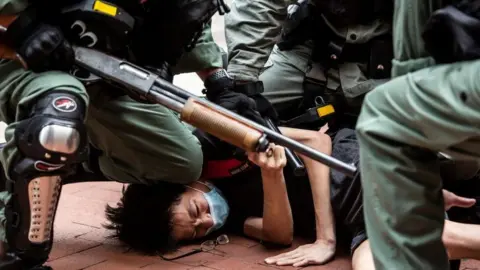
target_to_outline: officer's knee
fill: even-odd
[[[87,148],[88,142],[84,122],[86,107],[82,99],[72,94],[60,90],[48,93],[41,97],[33,107],[29,119],[21,120],[15,130],[15,141],[18,148],[25,157],[38,161],[39,171],[45,166],[56,164],[74,164],[83,161],[87,153]]]
[[[181,164],[182,177],[186,183],[190,183],[199,179],[202,173],[203,167],[203,154],[201,146],[199,144],[195,144],[195,146],[190,148],[185,154],[187,158],[185,163]]]
[[[168,174],[164,177],[168,177],[165,179],[160,179],[158,180],[182,184],[188,184],[199,179],[201,175],[203,167],[203,154],[202,149],[197,140],[193,142],[186,142],[180,153],[179,151],[177,158],[173,161],[165,161],[168,163],[164,165],[168,167]]]
[[[71,172],[75,165],[85,160],[88,153],[88,143],[83,122],[86,106],[80,97],[57,89],[40,97],[34,105],[28,119],[20,120],[16,127],[14,136],[16,145],[20,153],[20,158],[14,161],[13,165],[7,173],[12,181],[7,182],[7,191],[14,195],[6,210],[6,235],[9,248],[15,255],[20,257],[26,264],[36,265],[45,262],[52,246],[52,235],[53,221],[61,189],[61,176]]]

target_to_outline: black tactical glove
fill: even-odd
[[[272,105],[262,94],[264,90],[262,81],[257,81],[255,82],[236,82],[234,87],[234,91],[240,93],[244,94],[249,97],[255,101],[257,111],[263,116],[261,117],[266,117],[273,121],[274,124],[278,125],[278,115],[276,111]]]
[[[457,3],[438,10],[433,13],[427,22],[422,35],[425,45],[426,51],[435,59],[437,63],[450,63],[460,61],[468,61],[480,58],[480,1],[476,0],[474,1],[464,0]]]
[[[231,91],[225,91],[220,93],[216,96],[211,101],[224,108],[239,114],[239,115],[263,125],[266,124],[259,112],[257,110],[255,101],[243,94]]]
[[[265,125],[265,122],[257,109],[255,101],[242,93],[233,92],[235,85],[234,80],[229,76],[225,70],[221,70],[211,75],[205,82],[206,91],[205,92],[208,100],[220,106],[236,113],[260,124]]]
[[[35,72],[40,72],[50,70],[68,70],[74,62],[74,52],[71,46],[65,38],[61,30],[57,27],[40,22],[33,11],[29,10],[20,15],[9,27],[5,35],[6,42],[20,55],[26,64],[27,68]]]
[[[222,107],[238,114],[248,119],[265,126],[267,124],[258,111],[257,112],[256,102],[244,94],[233,91],[235,86],[234,80],[229,76],[225,70],[221,70],[211,75],[205,82],[206,91],[204,90],[208,100]],[[234,158],[244,161],[248,159],[245,151],[239,148],[222,141],[218,144],[223,145],[222,147],[227,153],[231,153]]]

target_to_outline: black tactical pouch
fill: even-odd
[[[313,9],[311,4],[308,3],[308,0],[299,0],[298,2],[289,6],[288,9],[287,17],[283,24],[281,35],[281,40],[276,44],[280,50],[290,50],[296,45],[300,44],[312,37],[314,23],[313,22],[315,17],[313,13],[315,9]]]
[[[392,37],[389,35],[380,39],[375,39],[371,41],[370,52],[370,57],[368,67],[368,76],[373,79],[385,79],[390,77],[391,70],[392,66],[391,62],[393,58],[393,46]]]
[[[136,35],[133,37],[132,50],[137,58],[139,63],[146,65],[154,65],[157,63],[165,61],[174,66],[183,53],[192,50],[200,37],[205,26],[217,11],[222,15],[230,11],[228,7],[223,0],[164,0],[160,1],[150,0],[145,3],[146,14],[142,23],[136,31]]]

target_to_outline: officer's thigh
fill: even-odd
[[[18,161],[19,151],[14,140],[14,132],[20,121],[32,117],[33,108],[35,107],[39,99],[48,93],[53,93],[59,91],[72,95],[83,101],[85,106],[88,106],[88,96],[83,85],[73,77],[66,73],[53,71],[49,72],[37,73],[26,71],[17,63],[10,61],[0,61],[0,121],[6,122],[8,125],[5,131],[5,139],[7,143],[0,152],[0,159],[6,171],[11,171],[11,163]]]
[[[125,95],[113,97],[109,95],[109,91],[103,91],[99,89],[88,89],[91,99],[91,105],[88,112],[87,127],[91,143],[97,148],[104,152],[99,159],[99,164],[103,174],[112,179],[120,182],[152,184],[158,181],[166,181],[178,183],[188,183],[198,179],[201,173],[203,162],[203,155],[199,141],[184,124],[180,121],[178,116],[172,111],[158,104],[146,104],[136,101]]]
[[[303,83],[305,74],[308,68],[308,64],[311,54],[311,45],[300,45],[288,51],[280,51],[276,45],[273,50],[259,77],[259,79],[264,83],[264,95],[275,107],[278,111],[289,110],[293,106],[297,106],[303,97]]]
[[[64,124],[68,121],[75,124],[79,125],[80,119],[72,119],[58,118],[53,110],[47,113],[40,113],[45,108],[49,109],[48,104],[44,103],[38,106],[39,100],[44,99],[46,95],[60,93],[75,97],[78,101],[82,101],[84,106],[88,106],[88,97],[84,87],[79,81],[66,73],[53,71],[51,72],[35,73],[30,71],[26,71],[18,64],[12,61],[0,60],[0,120],[8,124],[4,132],[6,144],[0,148],[0,161],[3,168],[0,172],[4,171],[9,172],[16,170],[16,183],[26,183],[40,174],[44,176],[49,175],[46,171],[41,171],[36,174],[30,170],[28,174],[21,174],[22,169],[30,167],[22,166],[19,170],[18,162],[26,157],[33,159],[34,157],[21,152],[17,147],[19,143],[15,138],[15,131],[22,121],[26,121],[33,116],[43,116],[49,119],[51,126],[57,120]],[[25,203],[28,198],[17,195],[13,197],[11,193],[5,190],[5,186],[2,182],[0,192],[0,242],[6,242],[6,232],[4,227],[7,222],[5,215],[5,206],[9,201],[16,200]],[[55,129],[51,129],[48,138],[48,142],[49,146],[61,140],[62,136],[56,136]],[[35,125],[33,120],[30,125],[24,125],[22,132],[28,131],[36,135],[40,134],[33,129],[43,127]],[[39,138],[31,137],[32,145],[39,142]],[[1,175],[0,181],[5,181],[6,175]],[[17,237],[23,237],[25,234],[18,233]],[[50,175],[55,175],[56,170],[52,170]],[[25,209],[14,209],[14,211],[25,211]],[[48,198],[54,194],[46,195],[44,198]],[[49,248],[44,251],[49,253]],[[41,149],[38,145],[35,149]],[[43,159],[44,164],[48,161]],[[80,108],[80,103],[76,105]],[[62,150],[66,147],[60,147]],[[38,151],[33,154],[37,155]],[[37,166],[35,169],[40,170]],[[42,189],[46,186],[42,185]]]

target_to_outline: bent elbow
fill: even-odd
[[[280,239],[282,240],[278,243],[285,246],[289,246],[292,245],[294,237],[293,238],[293,233],[288,236],[284,237],[284,239]]]
[[[308,140],[307,138],[306,144],[311,147],[326,154],[331,154],[332,148],[332,141],[329,135],[322,133],[313,131],[309,131],[308,136]]]

